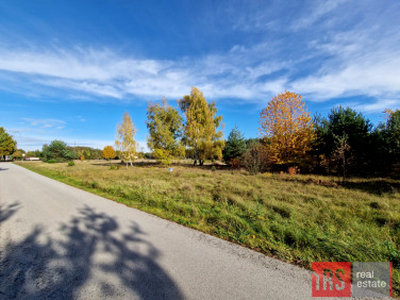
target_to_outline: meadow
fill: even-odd
[[[310,268],[313,261],[391,261],[394,267],[393,278],[394,289],[398,296],[400,289],[400,180],[376,178],[370,179],[353,178],[342,184],[338,178],[324,176],[276,174],[267,173],[252,175],[245,171],[228,169],[222,166],[194,167],[188,164],[175,164],[171,173],[166,167],[146,162],[136,162],[133,167],[127,168],[115,162],[99,161],[76,161],[74,166],[70,166],[66,163],[22,162],[17,164],[41,174],[130,206],[178,223],[248,247],[284,261]]]

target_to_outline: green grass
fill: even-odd
[[[379,179],[352,179],[342,186],[336,178],[306,175],[284,176],[266,173],[253,176],[243,171],[218,170],[213,171],[209,168],[194,168],[190,166],[173,166],[173,172],[169,172],[167,168],[151,164],[136,165],[130,169],[113,167],[107,162],[95,163],[87,161],[78,163],[68,168],[67,163],[49,164],[38,162],[24,162],[19,165],[44,175],[156,215],[219,237],[226,239],[288,262],[310,268],[312,261],[391,261],[394,267],[393,278],[394,288],[398,295],[400,288],[400,181]]]

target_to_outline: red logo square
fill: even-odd
[[[312,265],[313,272],[312,277],[312,297],[351,297],[351,262],[313,262]]]

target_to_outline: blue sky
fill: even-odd
[[[136,138],[144,150],[147,131],[145,124],[147,101],[158,101],[164,96],[176,107],[176,100],[189,93],[192,85],[202,90],[209,101],[216,100],[219,112],[224,118],[226,136],[235,124],[248,137],[256,137],[260,111],[273,96],[287,89],[302,95],[310,112],[326,115],[332,107],[339,105],[349,106],[362,112],[376,124],[381,121],[384,108],[400,108],[400,1],[391,0],[261,1],[125,1],[121,0],[107,1],[20,1],[0,1],[0,124],[17,139],[18,147],[28,150],[37,149],[54,139],[61,139],[72,145],[86,145],[100,148],[113,144],[116,128],[125,111],[129,112],[138,130]]]

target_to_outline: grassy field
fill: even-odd
[[[189,165],[175,165],[170,173],[167,168],[152,164],[140,163],[129,169],[112,163],[84,161],[70,167],[66,163],[52,164],[37,162],[24,162],[18,164],[47,176],[170,220],[234,242],[265,253],[270,256],[309,268],[312,261],[392,261],[395,268],[393,278],[394,287],[398,296],[400,288],[400,181],[384,179],[351,179],[345,184],[340,184],[337,178],[302,175],[292,176],[266,173],[253,176],[243,171],[233,171],[221,168],[214,171],[210,167],[196,168]]]

